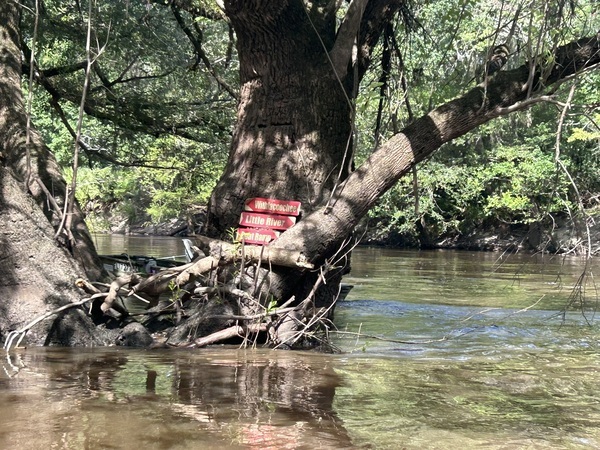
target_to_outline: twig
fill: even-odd
[[[287,308],[280,308],[276,310],[269,312],[262,313],[253,315],[215,315],[207,316],[206,319],[220,319],[241,320],[245,321],[250,320],[254,320],[267,318],[267,317],[281,314],[285,314],[298,308],[299,307],[291,307]]]
[[[107,293],[99,293],[79,301],[67,304],[53,310],[45,313],[39,316],[18,330],[12,331],[9,333],[3,347],[6,352],[10,351],[13,342],[18,336],[18,340],[15,345],[15,348],[18,347],[29,330],[35,325],[51,316],[72,308],[79,306],[96,299],[105,297]]]
[[[411,341],[401,340],[395,339],[385,338],[378,336],[361,333],[352,332],[346,331],[333,330],[332,333],[340,334],[345,335],[357,336],[357,339],[361,337],[383,341],[388,342],[403,344],[412,345],[418,345],[435,343],[447,341],[453,338],[459,337],[463,335],[468,334],[468,332],[462,333],[458,335],[454,336],[450,336],[446,335],[441,338],[437,339],[432,339],[420,341]]]
[[[248,293],[240,289],[228,287],[229,286],[220,286],[216,287],[214,286],[212,287],[199,287],[194,290],[194,294],[204,294],[223,293],[227,293],[233,295],[250,302],[255,304],[260,307],[263,307],[258,300]]]

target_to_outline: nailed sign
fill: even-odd
[[[242,212],[240,219],[239,224],[243,226],[258,228],[266,228],[282,230],[288,229],[295,224],[297,218],[290,216],[268,214],[260,214],[248,212]]]
[[[268,244],[274,240],[279,236],[280,232],[274,230],[285,230],[291,227],[296,223],[297,217],[300,213],[301,202],[295,201],[283,200],[264,198],[250,198],[245,201],[244,210],[240,215],[239,227],[237,231],[237,239],[248,244],[264,245]]]
[[[266,213],[272,213],[284,215],[298,216],[300,213],[301,202],[295,201],[261,198],[248,198],[245,203],[245,210],[248,211]]]
[[[278,237],[280,233],[274,230],[268,229],[239,228],[238,228],[237,237],[238,241],[243,241],[247,244],[265,245],[269,243]]]

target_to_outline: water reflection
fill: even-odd
[[[350,432],[355,444],[368,443],[377,448],[440,449],[454,448],[465,449],[520,449],[524,448],[545,449],[567,448],[572,449],[600,448],[600,408],[598,404],[597,386],[600,376],[595,368],[599,362],[597,353],[576,351],[571,356],[551,351],[533,351],[519,350],[496,355],[473,354],[460,360],[448,360],[441,358],[378,358],[358,357],[351,359],[341,373],[352,387],[337,391],[334,407]],[[394,427],[396,431],[392,439],[391,432]]]
[[[151,449],[192,448],[259,448],[263,449],[330,448],[353,448],[344,429],[332,408],[336,389],[341,385],[329,356],[270,351],[226,349],[195,351],[139,351],[124,349],[73,350],[49,348],[26,350],[12,361],[12,368],[5,363],[5,376],[0,377],[0,423],[0,448],[134,448],[141,446]]]
[[[188,351],[112,349],[27,349],[18,351],[0,374],[0,449],[148,448],[153,449],[336,449],[340,448],[413,449],[513,449],[600,448],[600,405],[597,392],[600,381],[599,336],[595,320],[589,325],[579,312],[569,312],[564,322],[555,314],[564,306],[583,267],[581,259],[515,255],[507,257],[492,253],[395,251],[363,248],[354,251],[352,272],[346,281],[356,286],[337,310],[336,323],[341,329],[362,332],[396,342],[354,336],[335,338],[344,353],[339,355],[219,348]],[[106,237],[101,253],[135,253],[160,256],[178,255],[180,242],[177,238]],[[588,286],[591,311],[597,301],[597,291]]]

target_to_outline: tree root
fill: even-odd
[[[308,343],[321,341],[320,333],[329,329],[328,317],[333,304],[326,308],[315,308],[316,291],[326,282],[327,272],[336,269],[334,264],[324,265],[319,271],[319,275],[305,298],[299,301],[293,296],[278,306],[275,299],[263,296],[262,284],[269,279],[272,264],[305,269],[311,265],[302,260],[302,255],[297,252],[285,251],[272,251],[267,248],[230,244],[214,240],[201,240],[205,247],[210,244],[211,256],[200,257],[188,264],[163,270],[147,278],[142,278],[136,274],[130,274],[117,278],[109,285],[94,285],[83,279],[78,279],[75,284],[91,296],[75,303],[68,304],[40,316],[8,335],[4,347],[6,351],[19,346],[29,330],[38,323],[65,310],[91,302],[88,313],[96,320],[103,320],[102,316],[113,317],[122,325],[123,319],[133,317],[117,298],[137,297],[147,301],[139,295],[147,296],[161,303],[156,311],[154,307],[145,314],[134,314],[147,317],[138,324],[150,332],[167,331],[169,345],[181,347],[202,347],[236,338],[245,338],[244,345],[254,335],[254,346],[260,333],[264,333],[266,343],[276,348],[293,348]],[[180,316],[185,313],[186,321],[175,320],[173,314]],[[269,270],[259,267],[267,263]]]

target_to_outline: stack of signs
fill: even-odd
[[[241,213],[238,231],[238,240],[242,241],[248,244],[265,245],[277,238],[282,230],[286,230],[294,225],[299,214],[301,203],[297,201],[291,201],[262,198],[251,198],[246,200],[245,205],[245,211]]]

